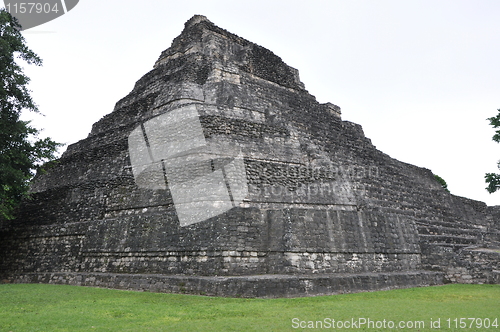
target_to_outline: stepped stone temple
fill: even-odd
[[[211,295],[257,297],[299,296],[457,283],[500,283],[500,207],[452,195],[442,188],[431,171],[395,160],[377,149],[364,134],[361,125],[342,120],[340,108],[332,103],[321,104],[305,89],[297,71],[268,50],[218,27],[202,16],[195,16],[186,23],[183,31],[160,56],[153,69],[139,80],[132,91],[116,104],[114,111],[95,123],[88,137],[70,146],[45,174],[39,175],[32,187],[32,199],[25,202],[16,221],[0,223],[0,281],[5,282],[51,283]]]

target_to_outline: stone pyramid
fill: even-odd
[[[7,282],[41,282],[229,296],[297,296],[441,284],[445,282],[499,282],[498,252],[500,208],[449,194],[436,180],[431,171],[398,161],[379,151],[363,133],[361,126],[341,119],[340,107],[330,103],[321,104],[305,89],[298,72],[270,51],[216,26],[205,17],[196,15],[186,23],[184,30],[160,56],[153,69],[139,80],[132,91],[115,105],[115,109],[96,123],[88,137],[70,146],[46,174],[40,175],[32,188],[33,199],[24,203],[18,222],[0,224],[0,278]]]

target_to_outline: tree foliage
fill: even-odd
[[[34,52],[27,47],[24,38],[20,32],[21,27],[16,19],[9,14],[3,7],[0,11],[0,219],[13,219],[15,209],[23,198],[27,196],[29,182],[37,171],[41,170],[44,162],[54,158],[57,147],[61,145],[48,138],[38,139],[39,130],[31,126],[28,121],[22,121],[20,117],[22,110],[38,112],[38,108],[31,98],[27,85],[30,80],[23,72],[22,67],[16,62],[16,58],[23,60],[27,64],[41,65],[42,61]]]
[[[485,188],[489,193],[493,193],[500,189],[500,174],[491,173],[487,173],[485,176],[485,182],[489,185]],[[498,109],[498,114],[494,117],[489,118],[487,119],[492,127],[496,130],[492,140],[500,144],[500,109]],[[500,170],[500,160],[497,165]]]
[[[446,190],[448,192],[450,192],[447,186],[447,184],[445,180],[439,176],[438,175],[434,175],[435,179],[441,184],[442,188]]]

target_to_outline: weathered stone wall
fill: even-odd
[[[341,119],[339,108],[331,103],[320,104],[304,88],[295,69],[288,66],[273,53],[217,27],[205,19],[195,16],[168,50],[163,52],[152,71],[139,80],[130,94],[117,103],[114,111],[95,123],[88,137],[70,146],[49,172],[39,177],[33,186],[33,200],[26,201],[16,224],[0,224],[0,278],[16,280],[50,280],[54,274],[63,281],[77,283],[78,273],[182,275],[192,276],[301,275],[351,273],[412,273],[422,268],[450,273],[450,268],[473,269],[466,263],[477,256],[460,255],[457,250],[471,245],[492,247],[500,242],[499,208],[451,195],[443,190],[430,171],[398,161],[379,151],[364,134],[361,126]],[[166,181],[156,189],[140,187],[135,176],[129,137],[136,128],[141,128],[148,142],[143,126],[165,114],[183,113],[196,112],[207,146],[205,154],[225,152],[229,146],[242,152],[244,168],[245,197],[229,210],[203,221],[184,226],[180,223],[171,182]],[[494,283],[496,266],[484,263],[471,276]],[[435,283],[437,274],[414,273],[423,285]],[[203,173],[207,163],[189,163],[189,171]],[[435,258],[444,252],[455,255],[453,261]],[[398,282],[389,282],[394,288],[403,286]],[[479,277],[486,268],[488,276]]]
[[[350,273],[411,270],[419,268],[420,260],[418,241],[414,229],[403,229],[397,218],[387,221],[383,215],[351,211],[326,211],[307,209],[271,210],[261,210],[254,208],[238,208],[204,223],[188,228],[179,228],[174,211],[149,208],[147,213],[128,214],[118,217],[89,222],[67,223],[63,227],[51,225],[45,226],[34,226],[26,230],[24,246],[15,250],[24,251],[33,262],[29,266],[25,264],[26,255],[14,256],[8,264],[13,272],[32,272],[77,271],[123,273],[167,273],[201,275],[234,275],[276,273],[294,274],[321,273]],[[17,247],[18,238],[8,246]],[[371,224],[362,224],[369,220]]]
[[[432,273],[421,271],[407,271],[391,273],[330,274],[324,275],[275,275],[271,274],[261,275],[221,277],[190,276],[178,275],[93,273],[84,272],[76,273],[48,273],[24,274],[16,281],[24,283],[36,283],[63,284],[123,289],[141,291],[169,292],[200,295],[243,297],[260,297],[264,298],[283,297],[295,297],[349,293],[364,291],[387,290],[397,288],[405,288],[438,285],[442,284],[442,275],[438,273]]]

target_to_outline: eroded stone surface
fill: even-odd
[[[441,272],[451,282],[499,282],[493,254],[481,254],[464,250],[472,246],[493,247],[499,243],[500,207],[488,207],[483,203],[451,195],[442,189],[429,170],[400,162],[377,150],[363,133],[361,126],[341,119],[340,107],[329,103],[321,104],[305,90],[297,71],[268,50],[217,27],[204,17],[196,16],[187,22],[184,30],[160,56],[153,69],[139,80],[131,93],[116,104],[114,111],[97,122],[87,138],[71,145],[50,171],[39,177],[33,187],[33,200],[24,203],[19,222],[1,224],[0,280],[56,280],[49,276],[64,272],[73,277],[60,280],[77,280],[80,273],[99,278],[103,273],[124,275],[103,281],[107,288],[117,286],[131,274],[202,276],[300,275],[304,278],[317,274],[333,276],[340,273],[408,273],[413,285],[434,284],[441,274],[413,273],[422,269]],[[377,285],[360,282],[358,289],[377,289]],[[403,283],[390,281],[388,287],[404,287]],[[359,278],[366,283],[379,282],[375,278]],[[247,284],[256,287],[260,283],[252,278]],[[238,280],[238,291],[247,283]],[[232,295],[236,290],[227,289],[226,295]],[[202,281],[194,289],[202,291]],[[224,295],[224,291],[218,290],[211,293]],[[323,283],[334,279],[325,276]]]

